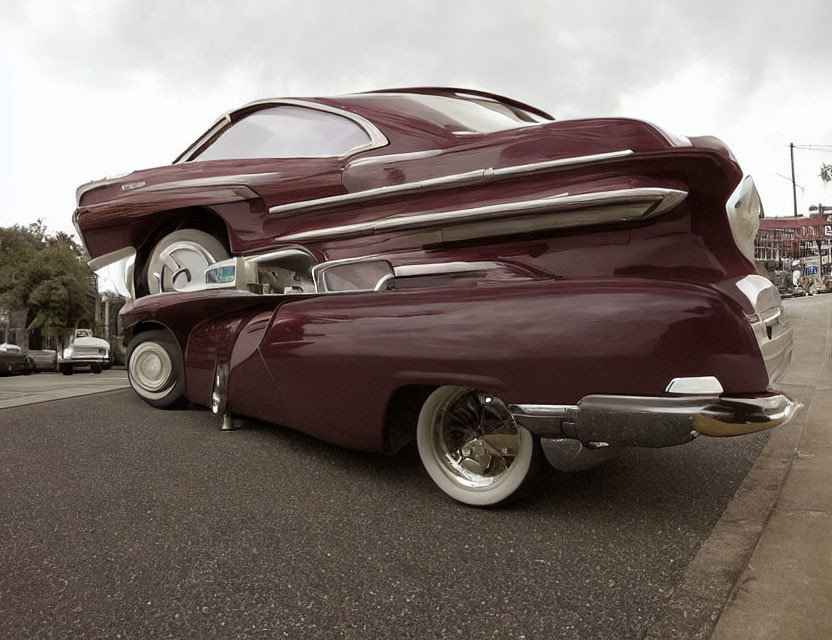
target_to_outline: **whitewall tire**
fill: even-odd
[[[430,477],[442,491],[459,502],[475,506],[493,506],[504,502],[517,495],[527,484],[538,467],[538,441],[528,430],[516,424],[504,403],[494,395],[465,387],[445,386],[437,389],[426,400],[420,412],[417,428],[417,444],[421,460]]]

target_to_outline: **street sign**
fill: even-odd
[[[827,236],[832,236],[832,225],[824,225],[824,235]]]

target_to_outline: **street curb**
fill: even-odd
[[[813,387],[782,385],[790,396],[802,402],[806,406],[792,424],[773,431],[766,445],[709,536],[689,565],[683,577],[662,609],[662,613],[646,630],[643,640],[705,640],[711,636],[723,610],[748,563],[773,512],[801,440],[814,391]]]
[[[52,402],[78,400],[87,396],[107,394],[122,392],[130,389],[129,385],[124,387],[112,389],[108,389],[78,394],[74,396],[51,398],[40,400],[36,400],[29,402],[8,406],[0,406],[0,411],[15,409],[17,409]]]

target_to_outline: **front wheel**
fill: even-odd
[[[538,468],[538,441],[528,430],[516,424],[505,404],[497,397],[478,390],[460,387],[446,386],[436,390],[427,398],[420,412],[417,428],[417,444],[422,463],[430,476],[440,489],[457,501],[474,506],[493,506],[509,500],[525,487]]]
[[[176,341],[170,333],[164,330],[152,330],[137,334],[130,342],[126,359],[129,383],[136,393],[153,407],[166,409],[181,406],[186,403],[185,393],[185,374],[182,353]]]

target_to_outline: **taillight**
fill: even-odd
[[[743,254],[753,263],[754,259],[754,242],[759,226],[759,220],[763,215],[763,206],[752,177],[747,175],[737,186],[726,203],[726,209],[730,226],[735,243]]]

